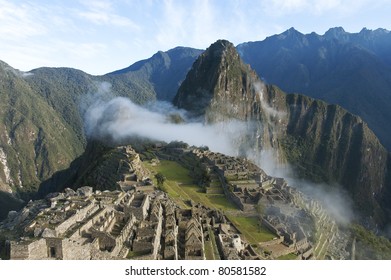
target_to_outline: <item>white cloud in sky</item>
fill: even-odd
[[[368,0],[271,0],[269,1],[261,1],[264,8],[269,9],[268,13],[269,12],[279,17],[281,16],[297,14],[301,14],[309,16],[314,15],[318,16],[327,14],[328,13],[333,13],[338,16],[350,16],[363,9],[365,9],[374,5],[385,5],[390,4],[391,1],[387,0],[374,1]]]
[[[327,1],[305,0],[228,0],[224,1],[208,0],[147,0],[93,0],[68,1],[54,0],[50,1],[40,0],[33,1],[23,0],[0,0],[0,59],[14,67],[26,71],[42,66],[62,66],[78,68],[92,74],[102,74],[126,67],[139,60],[148,58],[160,50],[165,51],[180,45],[198,48],[205,48],[218,39],[227,39],[236,44],[248,41],[262,40],[267,36],[282,32],[293,26],[303,33],[316,32],[321,35],[330,27],[341,26],[350,32],[359,32],[364,26],[372,29],[380,27],[391,29],[388,12],[391,8],[391,0],[370,1],[366,0],[331,0]]]
[[[33,6],[29,4],[17,5],[13,3],[8,1],[0,0],[0,36],[11,40],[21,38],[31,37],[33,36],[45,34],[47,32],[47,28],[42,24],[34,19],[43,12]]]
[[[86,20],[98,25],[111,25],[117,27],[122,27],[131,28],[137,30],[141,28],[130,19],[117,13],[113,5],[112,1],[81,1],[81,2],[87,10],[78,11],[77,15]]]

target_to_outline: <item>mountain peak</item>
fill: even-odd
[[[339,26],[340,27],[333,27],[329,29],[329,30],[325,32],[325,36],[327,34],[342,34],[346,33],[346,32],[343,27]]]
[[[304,35],[293,27],[291,27],[291,28],[287,30],[279,35],[278,36],[279,38],[284,39],[288,37],[295,37],[304,36]]]
[[[347,38],[348,34],[344,29],[343,27],[333,27],[335,28],[330,28],[326,33],[325,31],[324,37],[328,39],[335,39],[342,40]]]
[[[240,99],[239,92],[243,96],[248,94],[251,95],[251,81],[258,79],[255,73],[246,65],[242,61],[236,49],[232,43],[226,40],[219,40],[214,43],[196,60],[183,83],[182,83],[174,100],[175,105],[188,111],[195,117],[201,117],[205,116],[205,120],[213,122],[234,116],[242,115],[239,111],[234,112],[229,106],[240,103]],[[213,108],[214,104],[220,104],[218,108]],[[221,104],[228,104],[223,109]]]
[[[209,49],[214,50],[220,50],[218,49],[224,50],[228,48],[234,48],[234,45],[230,42],[227,40],[223,39],[219,39],[209,47]]]
[[[296,30],[295,28],[291,27],[291,28],[280,34],[275,36],[271,36],[272,40],[276,40],[277,42],[282,41],[286,42],[289,45],[301,46],[305,46],[308,45],[308,40],[304,34]]]
[[[228,54],[231,53],[231,54],[236,53],[236,50],[234,45],[230,42],[229,41],[220,39],[211,45],[207,50],[208,56],[210,56],[213,58],[219,58]]]
[[[390,30],[389,32],[387,29],[380,28],[373,30],[369,29],[365,27],[357,34],[365,38],[369,38],[383,36],[389,34]]]

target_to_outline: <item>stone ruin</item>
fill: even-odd
[[[2,225],[2,229],[13,230],[18,233],[14,240],[9,241],[9,253],[10,259],[64,259],[68,260],[77,259],[164,259],[171,260],[184,259],[201,260],[205,259],[205,239],[215,238],[214,235],[234,233],[236,237],[239,233],[220,212],[196,205],[189,209],[181,209],[164,193],[157,190],[147,193],[133,190],[125,192],[121,191],[93,191],[91,187],[83,187],[75,191],[67,188],[64,193],[58,193],[49,195],[43,200],[31,202],[19,213],[8,220]],[[236,250],[236,258],[246,258],[243,252],[250,245],[246,244],[243,250]],[[222,251],[220,258],[234,258],[232,254],[227,254]],[[224,247],[226,243],[218,245]]]
[[[310,259],[315,257],[315,250],[324,254],[334,255],[338,258],[349,258],[348,253],[342,249],[337,249],[334,240],[342,238],[337,226],[319,202],[308,197],[296,189],[288,185],[284,179],[269,176],[260,168],[247,159],[228,156],[220,153],[215,153],[208,150],[192,147],[178,148],[174,149],[165,149],[164,154],[169,159],[178,161],[187,164],[182,160],[188,156],[201,166],[210,176],[217,176],[226,197],[232,201],[240,209],[248,215],[259,216],[263,226],[264,226],[277,236],[272,240],[259,245],[268,252],[270,258],[276,258],[280,256],[292,253],[303,259]],[[258,207],[266,209],[266,213],[259,213]],[[315,238],[315,233],[320,233],[320,237]],[[191,170],[192,166],[186,166]]]
[[[333,246],[340,237],[337,226],[317,201],[312,200],[288,185],[284,179],[271,177],[250,161],[188,146],[172,147],[159,146],[157,153],[160,158],[177,161],[192,171],[195,165],[202,168],[215,182],[222,193],[247,215],[259,217],[262,225],[275,235],[275,239],[257,244],[266,253],[261,256],[242,237],[238,229],[218,210],[210,209],[198,204],[188,209],[182,209],[164,193],[155,188],[147,170],[143,168],[139,155],[128,146],[118,147],[126,156],[128,160],[120,161],[117,174],[122,174],[118,183],[120,190],[114,191],[95,191],[90,187],[83,187],[76,190],[67,189],[62,193],[49,194],[45,199],[31,202],[18,213],[11,213],[8,219],[0,226],[0,229],[16,232],[15,239],[7,241],[10,259],[165,259],[169,260],[186,259],[202,260],[206,258],[206,247],[213,239],[217,245],[214,259],[248,259],[273,258],[292,253],[303,259],[310,259],[316,257],[316,252],[328,253],[334,251],[333,255],[347,259],[349,255]],[[314,237],[314,232],[321,232],[317,242]],[[265,210],[259,214],[259,206]],[[206,187],[206,192],[213,187]]]

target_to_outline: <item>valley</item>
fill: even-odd
[[[148,148],[138,156],[130,146],[114,148],[125,154],[129,160],[128,165],[117,157],[119,166],[118,171],[122,180],[118,182],[118,191],[95,191],[90,187],[82,187],[76,190],[66,189],[64,193],[49,194],[45,199],[29,203],[21,213],[12,213],[2,225],[2,235],[6,236],[11,231],[19,233],[12,237],[8,235],[8,256],[12,259],[114,259],[128,258],[157,259],[240,259],[330,258],[332,253],[339,253],[338,258],[350,257],[346,251],[339,249],[338,252],[332,250],[333,239],[339,236],[338,227],[316,201],[304,199],[304,195],[288,186],[281,179],[269,177],[260,169],[246,161],[218,154],[219,161],[236,161],[236,169],[226,169],[227,165],[216,165],[209,160],[214,153],[193,147],[179,148],[173,143],[170,147]],[[252,191],[259,190],[262,197],[256,204],[249,204],[237,199],[238,195],[234,188],[238,188],[239,184],[242,189],[252,187]],[[192,223],[200,228],[196,232],[198,246],[188,236]],[[164,183],[152,182],[146,174],[153,176],[160,173],[165,177]],[[212,179],[201,185],[197,181],[199,173]],[[264,176],[257,184],[254,177]],[[315,227],[317,232],[323,232],[315,239]],[[228,176],[221,169],[231,170]],[[274,219],[282,219],[277,225]]]
[[[295,71],[285,60],[271,56],[266,58],[261,50],[270,52],[270,44],[278,49],[277,54],[302,58],[294,52],[314,46],[323,50],[322,60],[330,55],[333,61],[340,56],[332,52],[336,46],[329,40],[341,40],[344,30],[332,30],[323,36],[303,35],[293,29],[264,41],[236,46],[225,40],[218,40],[204,51],[182,47],[158,53],[129,67],[100,76],[93,76],[76,69],[64,68],[39,68],[27,73],[14,69],[5,63],[0,63],[0,209],[1,230],[0,237],[1,258],[22,259],[391,259],[391,245],[387,236],[391,219],[391,160],[383,115],[388,103],[388,69],[374,57],[383,54],[365,43],[362,34],[352,35],[342,45],[349,54],[356,54],[349,61],[360,57],[359,63],[370,62],[369,72],[383,81],[364,80],[351,91],[348,87],[333,89],[315,83],[319,73],[340,71],[338,62],[317,70],[311,61],[301,66],[307,71]],[[372,100],[383,100],[377,114],[370,113],[377,105],[370,101],[364,111],[362,107],[373,90]],[[307,94],[287,93],[275,85],[266,83],[262,73],[291,93],[297,89]],[[265,71],[259,60],[264,61],[270,71],[278,68],[287,80],[279,80],[277,73]],[[342,96],[342,88],[350,101],[352,91],[357,91],[357,102],[348,103]],[[347,208],[341,208],[328,198],[333,196]],[[379,30],[370,34],[382,37],[389,33]],[[320,53],[309,51],[315,62]],[[280,167],[288,167],[290,174],[280,172]],[[338,74],[342,76],[352,70],[348,67]],[[360,68],[352,77],[363,77]],[[315,77],[304,77],[306,72],[312,72]],[[370,55],[357,44],[371,50]],[[289,81],[298,82],[298,88],[291,85]],[[294,42],[290,50],[286,49],[290,42]],[[354,84],[354,78],[346,83]]]

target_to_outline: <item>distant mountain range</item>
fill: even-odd
[[[202,51],[193,49],[179,47],[167,52],[159,52],[150,59],[136,63],[128,68],[101,76],[93,76],[79,70],[68,68],[40,68],[27,72],[22,72],[0,61],[0,200],[0,220],[11,210],[21,206],[20,198],[27,200],[34,196],[41,182],[47,180],[56,172],[67,168],[72,161],[83,153],[86,145],[86,138],[83,125],[83,118],[84,110],[94,99],[93,94],[99,94],[102,98],[112,96],[122,96],[129,97],[133,102],[140,104],[158,99],[167,100],[174,94],[194,61]]]
[[[173,101],[182,83],[182,86],[175,101],[177,105],[192,110],[196,105],[203,109],[197,114],[211,113],[206,108],[209,103],[202,104],[196,103],[187,108],[180,97],[186,88],[194,88],[190,81],[197,81],[191,73],[198,71],[194,63],[203,51],[191,48],[180,47],[164,52],[159,52],[150,58],[136,63],[127,68],[101,76],[93,76],[76,69],[64,68],[39,68],[26,73],[14,69],[5,63],[0,63],[0,160],[0,199],[9,202],[10,192],[16,203],[1,208],[0,218],[4,217],[9,210],[21,204],[16,198],[30,199],[37,190],[41,182],[47,180],[56,172],[67,168],[73,160],[82,155],[86,145],[83,123],[84,108],[91,102],[89,95],[98,92],[109,92],[114,96],[125,96],[139,104],[155,100]],[[321,36],[314,33],[304,35],[293,29],[258,42],[245,43],[237,46],[237,52],[231,57],[237,71],[227,74],[227,81],[219,80],[219,90],[227,84],[230,93],[226,97],[231,102],[235,102],[241,109],[241,118],[263,118],[258,100],[253,104],[243,103],[241,98],[233,97],[232,92],[233,88],[249,90],[251,84],[238,84],[230,79],[240,73],[246,73],[243,77],[257,81],[257,74],[269,84],[275,84],[287,92],[298,92],[339,105],[362,118],[375,133],[386,148],[391,148],[390,119],[391,109],[391,33],[382,29],[371,31],[365,29],[357,34],[350,34],[339,28],[333,28]],[[278,100],[275,106],[287,113],[285,138],[264,134],[265,142],[293,152],[286,155],[287,159],[298,164],[303,176],[316,177],[320,180],[338,181],[346,185],[361,206],[369,199],[367,215],[385,215],[376,209],[383,207],[385,197],[390,197],[386,186],[389,164],[387,152],[361,119],[348,113],[340,108],[299,95],[285,95],[276,86],[266,86],[266,101]],[[197,82],[208,82],[210,87],[217,85],[213,79],[222,77],[212,64],[208,74]],[[256,73],[240,62],[239,56],[257,72]],[[279,143],[272,143],[269,139],[277,139]],[[342,142],[338,135],[346,137]]]
[[[391,32],[383,29],[379,29],[372,31],[364,29],[359,33],[349,33],[340,28],[332,28],[322,36],[313,33],[305,35],[292,28],[281,34],[269,37],[263,41],[240,44],[237,48],[243,60],[247,63],[268,83],[277,85],[286,92],[303,94],[320,99],[332,104],[337,104],[362,118],[376,134],[384,145],[389,149],[391,148],[391,121],[391,51]]]
[[[340,183],[355,202],[356,210],[366,217],[373,217],[376,222],[385,222],[389,219],[386,211],[389,194],[391,189],[391,182],[388,177],[391,171],[390,155],[363,120],[337,105],[333,105],[298,94],[286,94],[274,85],[264,85],[253,70],[248,65],[244,64],[233,45],[227,41],[218,41],[210,46],[196,61],[179,89],[173,103],[180,108],[184,108],[195,116],[204,118],[204,121],[210,123],[237,119],[251,123],[249,137],[244,140],[246,145],[258,150],[272,148],[280,157],[293,165],[297,175],[317,182]]]

